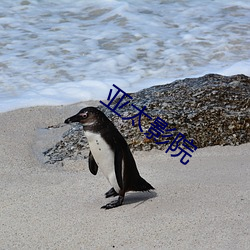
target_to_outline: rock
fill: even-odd
[[[137,118],[133,127],[131,120],[123,120],[103,105],[98,107],[112,120],[117,127],[119,131],[123,134],[132,150],[149,150],[156,148],[165,151],[175,136],[180,132],[185,134],[187,140],[193,139],[195,145],[199,148],[217,145],[238,145],[244,143],[250,142],[250,78],[244,75],[236,75],[230,77],[212,74],[197,78],[189,78],[182,80],[177,80],[170,84],[155,86],[130,94],[132,97],[131,103],[141,109],[145,106],[147,107],[145,111],[153,119],[151,120],[142,115],[141,124],[143,132],[139,130]],[[57,143],[54,147],[44,152],[44,155],[48,158],[48,162],[52,163],[67,158],[80,158],[87,156],[82,154],[83,150],[88,148],[81,126],[76,125],[64,134],[62,141]],[[173,133],[173,137],[169,138],[169,143],[165,144],[156,144],[154,140],[145,140],[145,135],[150,125],[158,116],[168,123],[168,129],[177,128]],[[139,112],[129,104],[118,110],[122,117],[130,117]],[[164,137],[160,137],[158,141],[164,141]],[[125,97],[123,102],[127,101]]]

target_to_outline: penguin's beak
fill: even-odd
[[[68,124],[76,122],[80,122],[81,118],[78,114],[76,115],[75,115],[66,119],[64,122],[64,123]]]

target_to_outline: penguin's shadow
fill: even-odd
[[[135,204],[134,208],[142,204],[148,200],[157,197],[157,193],[154,191],[147,191],[143,192],[135,192],[127,193],[125,197],[123,205]]]

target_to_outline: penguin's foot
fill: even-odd
[[[125,197],[119,196],[118,200],[113,201],[101,207],[103,209],[109,209],[117,207],[122,205],[124,198]]]
[[[113,197],[117,196],[119,194],[113,189],[115,188],[111,188],[108,192],[105,193],[105,196],[106,198]]]

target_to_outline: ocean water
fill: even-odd
[[[142,0],[94,0],[62,0],[58,1],[46,0],[1,0],[0,7],[0,113],[19,108],[40,105],[56,105],[67,104],[87,100],[95,100],[106,99],[113,83],[128,92],[136,91],[153,85],[164,84],[174,80],[189,77],[199,76],[209,73],[218,73],[226,75],[230,75],[242,73],[250,76],[250,0],[240,0]]]

